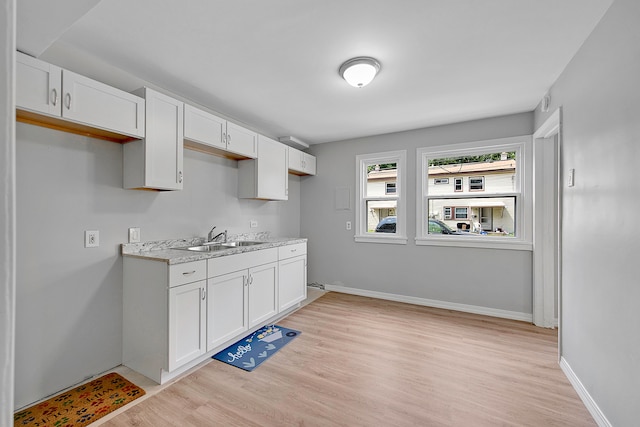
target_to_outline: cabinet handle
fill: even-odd
[[[67,93],[65,97],[66,101],[66,105],[67,109],[70,109],[71,107],[71,94],[69,93]]]
[[[183,173],[184,172],[180,171],[178,173],[178,182],[181,183],[183,182]]]
[[[231,142],[231,134],[227,133],[227,144],[230,144]]]
[[[202,294],[202,300],[205,300],[206,298],[206,290],[205,288],[201,288]]]
[[[182,274],[185,276],[194,274],[196,271],[197,270],[193,270],[188,272],[183,272]]]
[[[292,249],[290,250],[292,253],[297,251],[297,249]]]
[[[52,105],[55,107],[57,104],[58,96],[57,89],[55,88],[53,88],[51,92],[52,98]]]
[[[226,144],[227,142],[227,136],[226,132],[223,132],[222,137],[222,142]]]

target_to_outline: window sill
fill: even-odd
[[[408,241],[408,238],[403,236],[392,236],[386,235],[382,236],[362,235],[355,235],[354,238],[355,242],[391,244],[397,244],[406,245]]]
[[[508,241],[502,241],[492,240],[482,237],[469,236],[469,237],[460,238],[452,237],[432,237],[428,238],[422,237],[415,238],[415,244],[418,246],[438,246],[453,247],[472,248],[493,249],[508,250],[533,251],[533,244],[530,242],[516,240]]]

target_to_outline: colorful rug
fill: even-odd
[[[15,413],[14,418],[14,426],[43,427],[76,427],[85,426],[99,419],[145,394],[144,390],[131,383],[117,373],[111,373],[53,397],[47,400]]]
[[[274,325],[265,326],[216,354],[212,358],[240,368],[247,371],[252,371],[300,334],[302,332]]]

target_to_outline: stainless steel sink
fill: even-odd
[[[186,250],[190,251],[203,252],[211,252],[215,251],[226,250],[230,248],[227,246],[223,246],[220,244],[211,244],[209,245],[201,245],[197,246],[187,247],[173,248],[175,249]]]
[[[232,247],[243,247],[263,244],[266,242],[256,241],[236,241],[234,242],[230,242],[222,243],[223,246]]]
[[[231,249],[235,247],[244,247],[258,245],[265,243],[266,242],[254,241],[234,241],[236,242],[216,243],[212,243],[195,246],[174,248],[175,249],[192,251],[199,252],[211,252]]]

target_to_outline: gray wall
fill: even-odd
[[[140,227],[143,241],[206,235],[213,224],[232,233],[252,231],[271,231],[274,235],[298,237],[300,233],[300,177],[289,175],[289,200],[284,203],[237,199],[237,162],[185,149],[184,167],[185,175],[184,190],[175,192],[153,192],[122,189],[122,145],[19,123],[17,127],[17,269],[15,405],[20,407],[121,363],[122,321],[122,261],[118,246],[127,240],[127,227]],[[100,248],[84,248],[84,230],[100,230]],[[258,220],[259,228],[249,229],[250,219]]]
[[[531,314],[532,310],[532,265],[531,252],[526,251],[416,246],[413,240],[415,233],[416,182],[416,148],[529,134],[533,133],[533,113],[524,113],[502,117],[312,146],[311,152],[317,156],[319,176],[302,178],[302,195],[301,234],[309,238],[308,273],[309,281],[401,295]],[[409,239],[408,245],[395,245],[353,242],[354,231],[345,230],[345,221],[355,222],[354,200],[356,180],[355,156],[359,154],[373,153],[400,149],[407,149],[407,231]],[[337,187],[349,187],[351,196],[351,210],[335,210],[334,194]]]
[[[561,351],[563,356],[613,426],[637,425],[640,418],[640,309],[640,283],[638,279],[638,214],[640,210],[640,181],[637,176],[640,160],[640,3],[636,0],[616,0],[551,90],[551,112],[562,105],[563,119],[563,134],[561,167],[563,171],[561,182],[566,183],[568,169],[575,168],[575,187],[564,187],[562,206],[562,238]],[[536,113],[536,126],[540,126],[549,115]]]

